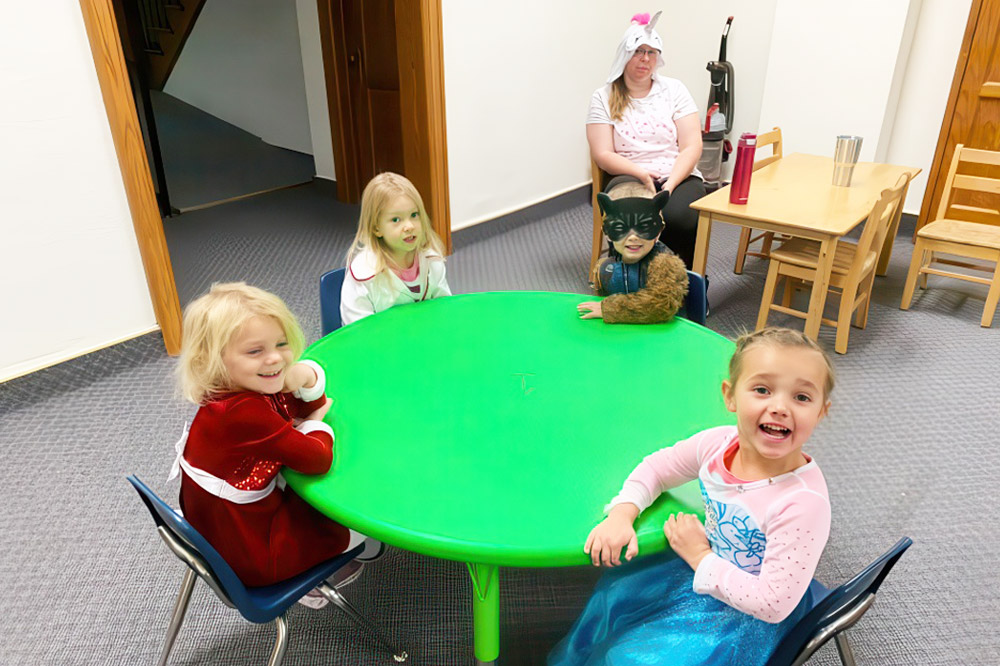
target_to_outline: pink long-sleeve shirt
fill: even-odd
[[[706,508],[705,528],[713,553],[703,558],[695,573],[693,587],[698,594],[708,594],[737,609],[767,622],[777,623],[789,616],[805,594],[829,535],[831,516],[827,487],[818,465],[807,456],[807,464],[780,476],[749,482],[737,478],[727,468],[740,445],[735,425],[709,429],[647,456],[628,477],[621,491],[605,508],[629,501],[643,511],[665,490],[694,479],[699,479]]]

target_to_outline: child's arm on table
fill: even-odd
[[[329,407],[329,400],[325,398],[313,402],[311,411],[306,413],[306,420],[297,428],[274,410],[265,396],[259,394],[246,396],[228,408],[227,420],[232,439],[246,449],[246,455],[255,455],[278,462],[302,473],[317,474],[326,472],[332,463],[333,432],[329,426],[321,421]]]
[[[711,552],[705,552],[701,539],[707,544],[703,527],[694,516],[687,515],[669,519],[663,529],[672,547],[695,571],[693,587],[698,594],[708,594],[741,611],[766,622],[777,623],[787,618],[801,600],[809,585],[829,535],[830,511],[828,499],[814,492],[804,489],[796,493],[795,501],[786,505],[771,519],[765,536],[766,545],[759,575],[753,575]]]
[[[611,294],[602,301],[602,317],[606,323],[656,323],[670,320],[683,305],[688,283],[686,270],[683,261],[672,253],[664,252],[653,259],[650,263],[646,286],[638,291],[627,294]]]
[[[640,512],[649,506],[664,490],[681,484],[697,477],[702,458],[707,454],[705,444],[710,443],[712,430],[707,430],[646,456],[627,478],[621,491],[605,508],[608,517],[592,530],[586,541],[584,550],[589,554],[594,565],[616,566],[621,563],[620,558],[621,549],[627,545],[625,559],[630,561],[639,551],[633,524]]]
[[[631,560],[638,552],[637,536],[634,529],[633,524],[640,512],[639,507],[631,503],[616,504],[608,513],[608,516],[591,531],[585,543],[584,552],[590,554],[593,566],[618,566],[621,562],[620,558],[622,548],[627,545],[625,560]]]

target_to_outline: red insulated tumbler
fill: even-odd
[[[738,204],[747,204],[753,165],[757,138],[755,133],[744,132],[739,139],[736,161],[730,191],[729,203]]]

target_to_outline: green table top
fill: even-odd
[[[719,393],[734,344],[717,334],[681,318],[658,325],[612,325],[578,318],[575,305],[589,298],[575,293],[499,292],[461,295],[391,309],[342,328],[313,344],[304,355],[324,365],[333,406],[327,418],[336,435],[334,464],[326,475],[308,476],[285,470],[288,483],[306,500],[333,519],[392,545],[446,559],[509,566],[562,566],[588,563],[582,547],[589,530],[601,519],[603,506],[620,488],[627,475],[645,455],[707,427],[734,422]],[[637,522],[642,553],[664,549],[662,522],[676,510],[703,510],[696,482],[661,497]]]

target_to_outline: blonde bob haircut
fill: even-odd
[[[182,343],[177,372],[179,390],[184,398],[196,404],[203,404],[217,394],[234,389],[223,360],[223,352],[234,336],[249,320],[257,316],[272,317],[281,325],[294,358],[298,358],[305,346],[304,335],[295,317],[282,300],[273,294],[241,282],[215,283],[210,291],[189,304],[184,310]]]
[[[444,245],[433,229],[420,194],[408,179],[396,173],[384,172],[374,177],[366,186],[362,195],[361,210],[357,232],[353,242],[347,254],[346,263],[350,265],[355,256],[366,249],[370,249],[375,257],[375,275],[382,274],[390,264],[390,254],[383,240],[376,235],[380,216],[397,196],[405,196],[412,200],[418,211],[421,223],[421,235],[416,247],[418,253],[430,248],[444,258]]]
[[[826,369],[826,377],[823,388],[824,392],[824,399],[828,399],[833,392],[835,381],[835,372],[831,361],[826,351],[801,331],[787,328],[775,327],[767,327],[757,331],[741,335],[736,341],[736,349],[729,363],[729,379],[731,386],[735,386],[742,371],[743,358],[748,350],[756,346],[765,345],[770,345],[781,348],[796,347],[809,349],[818,352],[823,359]]]

